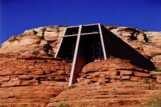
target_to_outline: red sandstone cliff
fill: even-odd
[[[156,70],[149,73],[149,71],[139,68],[133,65],[127,60],[120,59],[116,58],[111,58],[105,61],[98,61],[92,62],[84,66],[78,77],[78,82],[72,87],[67,87],[70,69],[71,64],[64,60],[60,59],[54,59],[53,57],[56,51],[60,38],[62,35],[65,27],[52,26],[54,27],[42,27],[26,31],[20,35],[13,37],[6,41],[1,45],[0,52],[0,106],[5,107],[57,107],[62,106],[69,107],[67,106],[76,107],[108,107],[106,106],[115,107],[138,107],[142,106],[152,98],[161,94],[161,74],[155,71],[160,71],[161,65],[161,33],[157,32],[146,32],[135,29],[124,27],[113,27],[107,26],[107,29],[114,33],[123,40],[138,51],[143,55],[154,63],[156,67]]]

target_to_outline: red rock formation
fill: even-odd
[[[4,105],[8,105],[9,107],[13,104],[17,103],[20,104],[25,104],[29,106],[29,107],[35,104],[46,104],[50,98],[54,98],[56,96],[65,89],[68,80],[70,68],[70,65],[64,61],[51,58],[15,58],[15,56],[13,56],[9,58],[5,56],[1,56],[0,61],[0,106]]]
[[[56,107],[62,105],[74,107],[108,107],[106,106],[115,107],[135,107],[139,106],[145,102],[150,98],[161,93],[161,73],[157,72],[151,71],[151,73],[143,69],[137,67],[133,65],[127,60],[120,59],[116,58],[111,58],[103,61],[101,60],[96,60],[84,66],[77,79],[79,81],[72,87],[67,87],[70,69],[70,63],[67,62],[61,59],[54,59],[53,57],[56,51],[60,38],[63,33],[64,27],[42,27],[26,31],[22,34],[16,37],[12,37],[7,41],[2,44],[0,50],[0,106],[5,107]],[[135,29],[124,27],[106,27],[127,43],[148,58],[154,63],[157,68],[156,71],[160,71],[161,65],[161,51],[160,38],[159,36],[161,33],[153,32],[145,32]]]

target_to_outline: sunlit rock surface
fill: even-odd
[[[74,107],[139,107],[144,105],[147,101],[155,96],[160,96],[161,94],[161,36],[161,32],[156,32],[144,31],[132,28],[122,27],[107,26],[107,30],[108,29],[119,37],[128,44],[154,63],[157,68],[153,71],[148,71],[137,67],[133,65],[127,60],[110,57],[109,59],[105,60],[96,60],[84,66],[77,79],[77,83],[71,87],[67,87],[71,65],[71,64],[63,59],[55,59],[54,56],[57,50],[61,37],[64,33],[65,27],[61,26],[47,26],[32,29],[24,31],[22,34],[10,38],[1,45],[0,52],[0,106],[9,107],[54,107],[59,107],[60,105],[64,105]]]

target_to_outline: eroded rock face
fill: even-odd
[[[54,26],[51,26],[47,27],[41,27],[25,31],[24,33],[16,37],[12,37],[7,41],[3,43],[0,49],[0,53],[6,54],[15,54],[21,56],[54,56],[55,52],[56,53],[58,45],[60,41],[60,37],[64,35],[63,34],[65,29],[65,27]],[[119,37],[127,43],[132,47],[139,51],[141,53],[146,57],[148,58],[152,58],[153,56],[160,55],[161,53],[161,33],[159,32],[146,32],[136,29],[129,28],[125,27],[119,27],[107,26],[107,30],[108,29]]]
[[[111,58],[113,59],[109,59],[102,61],[92,62],[86,65],[82,70],[78,79],[79,82],[82,86],[82,84],[86,85],[91,84],[105,84],[113,82],[122,81],[141,81],[139,82],[144,81],[147,79],[147,80],[152,82],[153,81],[160,83],[158,80],[160,78],[160,74],[156,76],[156,74],[153,75],[153,72],[152,74],[145,70],[137,67],[131,64],[129,61],[121,59],[115,58]]]
[[[58,27],[54,26],[52,27],[43,27],[37,28],[30,30],[25,31],[24,33],[16,37],[12,37],[7,41],[3,43],[0,49],[0,53],[3,54],[12,54],[22,56],[22,57],[27,56],[53,56],[55,54],[58,43],[60,38],[58,37],[61,36],[63,31],[64,31],[64,27]]]
[[[57,49],[60,39],[63,34],[65,27],[53,26],[47,27],[41,27],[25,31],[25,32],[18,36],[13,37],[6,41],[1,45],[0,52],[0,106],[9,107],[15,106],[16,107],[20,107],[24,106],[31,107],[53,107],[58,106],[62,104],[68,105],[72,107],[82,107],[84,106],[89,107],[93,106],[100,107],[134,107],[139,106],[149,98],[155,95],[159,95],[161,88],[161,73],[157,72],[150,72],[145,70],[137,67],[133,65],[127,60],[112,58],[105,60],[96,60],[84,66],[77,79],[78,81],[74,86],[69,88],[67,87],[71,65],[71,64],[66,61],[58,59],[53,58]],[[159,71],[161,67],[161,32],[146,32],[136,29],[129,28],[125,27],[119,27],[107,26],[107,30],[108,29],[119,37],[142,54],[153,62]]]
[[[58,95],[67,87],[67,84],[69,76],[70,66],[66,61],[48,58],[26,58],[28,59],[21,58],[17,58],[9,56],[7,57],[1,56],[0,59],[0,106],[5,106],[10,107],[10,106],[15,104],[16,107],[19,105],[20,106],[27,105],[27,107],[33,107],[37,106],[33,104],[41,105],[39,106],[45,105],[48,103],[49,99],[51,99]]]
[[[85,106],[89,107],[93,106],[100,107],[136,107],[144,106],[144,104],[154,97],[159,97],[161,92],[160,90],[161,88],[161,72],[152,72],[150,73],[133,65],[128,61],[123,59],[111,58],[113,59],[109,59],[101,61],[92,62],[84,66],[82,70],[78,79],[78,83],[74,86],[68,90],[66,90],[61,93],[57,96],[56,96],[54,100],[51,100],[52,104],[58,106],[62,103],[68,105],[72,107],[81,107],[85,105]]]

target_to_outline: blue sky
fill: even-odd
[[[114,25],[134,27],[147,30],[157,31],[161,31],[161,0],[0,0],[0,42],[6,40],[9,36],[14,35],[21,33],[26,29],[27,29],[40,26],[51,25],[73,25],[89,23],[94,23],[98,22],[103,23],[109,25]]]

